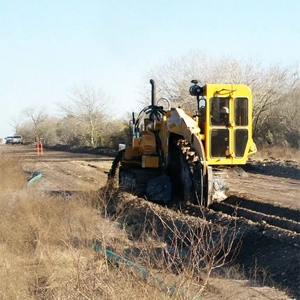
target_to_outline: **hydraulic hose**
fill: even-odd
[[[136,272],[144,279],[152,279],[154,283],[161,287],[164,292],[170,295],[173,295],[175,291],[176,287],[172,285],[165,284],[163,280],[157,276],[151,276],[151,274],[143,267],[136,264],[129,260],[118,255],[110,250],[106,249],[105,250],[105,256],[112,261],[117,264],[122,263],[129,267],[133,267]],[[93,245],[94,251],[98,252],[102,250],[101,246],[97,242]],[[185,292],[183,290],[179,290],[178,293],[181,296],[185,296]],[[193,297],[191,298],[195,300],[200,300],[200,298],[196,297],[197,298]]]
[[[42,174],[40,172],[32,171],[25,170],[24,172],[27,174],[29,174],[33,176],[27,181],[27,185],[29,185],[42,177]]]

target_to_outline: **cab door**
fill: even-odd
[[[251,93],[247,86],[241,85],[216,85],[207,85],[207,105],[208,103],[207,116],[206,137],[205,142],[207,159],[210,164],[228,165],[243,164],[246,162],[250,145],[250,141],[252,141],[252,130],[251,132],[252,123],[250,111],[252,112],[252,104]],[[221,114],[225,112],[229,112],[226,117]]]
[[[210,129],[209,133],[210,141],[210,146],[209,144],[210,151],[209,156],[214,159],[218,159],[220,160],[228,158],[231,148],[230,142],[231,138],[230,130],[231,130],[230,126],[229,126],[232,113],[230,109],[230,97],[211,97],[209,102],[210,106],[210,119],[209,117],[210,125]],[[228,112],[227,117],[227,121],[223,118],[221,113],[223,109]]]

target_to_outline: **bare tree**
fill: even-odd
[[[157,82],[157,86],[159,97],[165,97],[171,102],[173,106],[180,106],[191,112],[196,109],[196,104],[194,99],[188,93],[192,79],[198,79],[200,84],[213,83],[239,83],[248,85],[252,91],[253,97],[253,109],[254,127],[253,129],[254,135],[265,135],[265,132],[261,129],[265,128],[264,124],[272,113],[273,109],[279,106],[285,109],[282,104],[293,91],[294,87],[299,83],[299,66],[280,67],[277,63],[268,67],[264,67],[262,63],[256,59],[250,58],[246,60],[239,60],[231,56],[215,57],[200,51],[194,51],[186,55],[170,60],[158,66],[154,66],[148,73],[148,78],[152,78]]]
[[[29,118],[33,125],[34,136],[36,140],[40,140],[41,138],[41,134],[40,130],[39,130],[42,123],[46,120],[48,116],[46,112],[45,108],[40,108],[40,109],[35,107],[31,107],[22,111],[23,115],[28,118]]]
[[[269,145],[273,145],[286,146],[296,148],[300,148],[300,100],[300,82],[297,82],[294,86],[289,93],[288,93],[282,98],[278,100],[278,104],[269,108],[269,109],[262,113],[263,118],[263,122],[260,127],[260,129],[265,135],[265,139]]]
[[[252,79],[251,85],[254,101],[253,113],[254,121],[254,132],[256,133],[270,115],[272,111],[272,107],[280,105],[285,102],[288,97],[292,92],[295,85],[299,82],[299,78],[297,74],[286,68],[281,68],[278,66],[273,66],[266,70],[262,71],[259,77]]]
[[[81,87],[74,87],[71,91],[69,98],[72,103],[68,105],[61,104],[59,105],[65,115],[64,120],[64,124],[68,127],[72,126],[72,134],[75,134],[85,145],[95,146],[101,142],[101,136],[103,132],[103,127],[109,116],[109,110],[110,100],[101,89],[96,90],[95,88],[90,85],[85,84]]]
[[[16,135],[20,134],[20,132],[19,132],[21,124],[23,120],[22,120],[21,116],[19,116],[15,118],[12,118],[10,124],[14,129],[14,131]]]

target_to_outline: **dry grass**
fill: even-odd
[[[141,216],[137,215],[137,225],[130,230],[127,224],[120,223],[120,214],[112,222],[107,213],[107,209],[114,196],[113,191],[83,193],[67,198],[45,196],[41,197],[27,189],[26,181],[20,161],[0,156],[1,176],[0,208],[0,299],[161,299],[197,299],[201,294],[201,299],[207,299],[213,294],[213,299],[231,299],[222,296],[222,291],[217,289],[210,293],[208,283],[212,270],[225,265],[225,260],[231,251],[236,234],[235,228],[219,229],[209,226],[203,226],[203,221],[185,228],[176,226],[176,220],[171,218],[167,224],[157,212],[152,211],[153,215],[150,231],[147,224],[139,221]],[[173,236],[168,248],[164,239],[158,232],[158,220]],[[111,257],[105,249],[110,249],[120,256]],[[183,253],[184,239],[188,246],[188,252]],[[123,213],[127,207],[120,205],[119,210]],[[217,235],[217,243],[212,241]],[[203,298],[208,292],[209,297]],[[233,238],[224,238],[229,235]],[[131,260],[125,260],[124,256]]]
[[[300,164],[300,151],[299,149],[276,146],[271,147],[267,145],[264,145],[258,149],[258,152],[251,156],[251,158],[260,160],[261,159],[270,159],[291,160],[296,161]]]
[[[93,247],[95,239],[100,241],[102,246],[115,244],[117,240],[125,246],[127,241],[123,231],[117,227],[115,223],[109,222],[99,217],[99,212],[79,199],[66,200],[52,197],[40,199],[31,194],[20,193],[20,198],[16,196],[12,203],[6,198],[1,198],[0,209],[0,249],[1,253],[0,260],[0,298],[5,299],[111,299],[151,299],[153,294],[153,299],[162,298],[162,292],[150,286],[146,285],[142,278],[137,276],[129,270],[108,263],[102,252],[96,252]],[[164,293],[165,300],[168,298]]]
[[[12,192],[18,191],[22,190],[25,185],[26,185],[26,181],[25,178],[26,176],[23,171],[21,161],[17,158],[5,155],[4,155],[0,153],[0,188],[2,192],[10,190]]]
[[[120,225],[100,216],[99,207],[95,207],[95,194],[87,196],[81,195],[67,199],[60,197],[41,197],[30,192],[26,187],[26,179],[19,161],[5,158],[1,162],[1,174],[6,174],[3,178],[0,194],[0,299],[170,299],[166,286],[150,279],[152,273],[147,271],[147,278],[136,272],[136,268],[128,267],[127,263],[123,264],[112,260],[108,260],[103,249],[110,248],[124,255],[124,249],[128,249],[130,242],[125,231],[120,229]],[[100,247],[95,252],[95,240]],[[97,194],[98,198],[103,196]]]

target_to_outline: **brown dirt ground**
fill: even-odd
[[[0,154],[9,154],[21,158],[24,170],[42,172],[42,178],[33,183],[30,187],[40,193],[70,193],[78,191],[96,190],[105,185],[107,177],[113,158],[110,154],[102,149],[95,150],[91,153],[56,151],[45,148],[43,156],[37,156],[34,145],[6,145],[0,147]],[[260,288],[251,286],[251,290],[243,288],[239,296],[233,298],[238,299],[300,299],[300,266],[299,245],[295,243],[294,245],[285,244],[268,237],[250,231],[243,241],[243,247],[237,263],[244,266],[245,270],[257,267],[265,269],[270,272],[274,285],[286,291],[286,293],[266,287]],[[291,160],[282,160],[273,158],[262,160],[253,160],[243,167],[246,173],[238,169],[229,169],[225,171],[226,182],[231,194],[234,194],[277,206],[285,207],[300,211],[299,191],[300,169],[299,161]],[[231,281],[231,284],[240,286],[245,285],[243,281]]]

